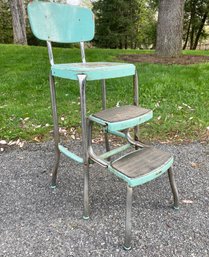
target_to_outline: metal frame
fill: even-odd
[[[94,119],[90,116],[87,120],[86,113],[86,84],[87,76],[79,73],[85,72],[85,69],[74,73],[68,70],[58,73],[59,69],[55,67],[51,41],[63,43],[91,40],[94,35],[94,24],[93,13],[85,8],[80,12],[80,7],[72,7],[58,4],[46,3],[42,2],[38,3],[32,2],[28,7],[29,18],[33,32],[39,39],[46,40],[48,49],[49,61],[52,67],[49,76],[50,91],[52,112],[54,128],[55,157],[55,161],[52,173],[52,178],[51,187],[55,189],[61,153],[83,165],[84,179],[84,202],[83,219],[89,219],[89,170],[90,162],[95,162],[106,168],[117,176],[123,179],[127,184],[126,216],[125,227],[125,233],[124,250],[131,250],[131,214],[133,187],[143,184],[161,175],[163,172],[168,171],[169,180],[174,200],[174,208],[179,209],[179,200],[178,193],[172,169],[173,157],[171,156],[167,162],[146,175],[132,179],[116,170],[111,164],[110,157],[127,149],[134,146],[135,150],[139,148],[149,147],[139,141],[139,124],[146,121],[152,117],[151,110],[148,115],[143,115],[134,119],[129,119],[125,124],[114,122],[107,127],[107,124],[99,122],[99,119]],[[80,103],[82,135],[82,157],[75,154],[60,144],[60,140],[57,111],[56,98],[55,80],[54,76],[76,80],[78,81],[80,93]],[[96,74],[94,71],[88,72],[88,80],[101,80],[102,100],[102,109],[106,110],[106,82],[104,78],[108,78],[123,77],[133,75],[133,105],[138,106],[139,101],[138,75],[134,64],[129,64],[122,69],[110,69],[107,77],[105,68]],[[92,128],[94,120],[104,127],[106,152],[98,157],[94,152],[92,145]],[[127,140],[127,144],[112,150],[110,148],[108,137],[108,133],[111,133]],[[51,24],[44,12],[44,6],[50,8],[52,16],[58,18],[53,21],[56,28],[62,29],[51,30]],[[84,42],[80,42],[80,47],[82,63],[86,64],[85,49]],[[80,25],[78,33],[77,32],[77,25],[68,18],[73,13],[74,20],[78,20]],[[129,132],[129,127],[134,127],[134,136],[132,138]],[[66,22],[68,22],[68,33],[66,33],[65,28]],[[67,14],[63,16],[63,8],[66,8]],[[57,15],[53,15],[55,10]],[[41,15],[35,15],[40,12]],[[84,69],[85,65],[81,65]],[[89,26],[85,26],[87,23]]]
[[[79,86],[80,90],[80,95],[81,111],[81,115],[82,135],[82,142],[83,156],[84,164],[83,168],[84,172],[84,209],[83,218],[85,219],[89,219],[89,160],[88,147],[87,128],[86,109],[86,75],[78,75]]]
[[[173,194],[174,202],[173,208],[177,210],[179,209],[179,196],[176,184],[174,177],[172,165],[168,170],[168,175],[171,188]]]
[[[82,63],[86,63],[85,52],[85,47],[84,42],[80,42],[80,47],[81,53]]]
[[[106,153],[102,154],[103,155],[98,156],[94,153],[92,145],[92,132],[93,120],[89,120],[89,130],[88,134],[89,140],[89,151],[90,159],[111,171],[116,175],[124,179],[127,183],[127,191],[126,208],[125,231],[125,236],[123,248],[126,250],[131,250],[131,225],[132,203],[133,187],[143,184],[161,175],[166,171],[168,171],[169,180],[171,187],[174,199],[174,208],[177,209],[179,208],[179,202],[178,193],[177,189],[172,170],[173,159],[169,160],[169,162],[165,165],[164,169],[162,169],[155,171],[150,175],[145,178],[142,178],[141,181],[132,181],[126,177],[120,174],[116,174],[115,170],[111,169],[110,163],[108,159],[109,157],[127,149],[132,146],[134,146],[136,151],[138,148],[151,147],[140,142],[138,137],[139,131],[139,127],[137,126],[134,127],[134,138],[132,138],[127,128],[124,132],[118,131],[111,131],[106,128],[105,131],[107,133],[111,133],[124,138],[128,141],[128,144],[122,146],[112,150],[108,149],[106,143]],[[136,71],[133,82],[134,88],[134,105],[138,106],[139,102],[138,93],[138,76]],[[106,109],[106,91],[105,82],[103,79],[102,84],[102,104],[103,110]],[[105,139],[109,142],[107,136]]]
[[[102,109],[105,110],[106,108],[106,97],[107,99],[106,90],[106,81],[104,80],[101,81],[102,91]],[[107,153],[109,150],[110,152],[110,147],[108,137],[107,131],[105,130],[104,129],[104,133],[105,145]]]
[[[103,160],[104,158],[108,160],[109,162],[111,156],[121,152],[122,151],[126,150],[132,145],[134,145],[136,150],[139,148],[148,147],[150,146],[144,144],[140,142],[138,137],[139,131],[139,127],[137,126],[134,127],[134,138],[132,138],[129,132],[129,129],[124,130],[123,132],[117,131],[112,131],[107,128],[105,123],[104,125],[105,139],[106,153],[99,156],[98,156],[94,153],[91,140],[89,142],[89,152],[91,159],[92,159],[96,162],[104,167],[106,167],[108,162],[104,162]],[[128,144],[124,146],[118,148],[111,151],[110,149],[108,137],[108,133],[113,134],[126,139],[128,142]],[[136,69],[133,78],[133,104],[136,106],[140,105],[139,104],[139,99],[138,92],[139,94],[138,85],[138,75]],[[106,84],[105,80],[101,80],[102,94],[102,109],[105,110],[106,108]],[[92,130],[92,121],[89,123],[90,127],[89,129],[90,133],[90,137],[91,136]],[[95,121],[96,121],[96,117],[91,120]]]
[[[59,144],[60,140],[58,122],[57,113],[56,98],[56,94],[54,77],[53,77],[50,72],[49,78],[50,84],[50,88],[51,102],[53,119],[54,129],[54,133],[55,151],[55,162],[54,167],[52,173],[52,178],[51,187],[55,189],[56,185],[57,174],[60,158]]]
[[[126,213],[125,230],[125,238],[123,248],[126,250],[130,250],[131,248],[131,222],[132,206],[132,200],[133,188],[127,185],[127,192],[126,209]]]
[[[87,76],[83,74],[79,74],[77,77],[80,93],[80,103],[82,134],[82,158],[76,155],[60,144],[60,140],[58,122],[56,100],[55,80],[50,71],[49,79],[50,83],[51,102],[53,118],[54,128],[55,154],[55,162],[52,174],[52,182],[51,187],[55,189],[56,185],[57,174],[60,158],[60,153],[62,153],[74,160],[83,165],[84,177],[84,202],[83,219],[89,219],[89,167],[91,161],[95,162],[104,167],[127,182],[126,216],[125,223],[125,238],[123,247],[126,251],[131,249],[131,216],[133,187],[140,185],[160,175],[168,169],[169,180],[174,200],[174,208],[179,209],[179,202],[178,193],[171,166],[173,161],[172,159],[162,171],[156,171],[146,178],[139,181],[136,179],[133,181],[121,174],[116,174],[117,172],[110,167],[110,157],[127,149],[134,146],[136,151],[139,148],[150,147],[144,144],[139,141],[139,126],[134,123],[134,138],[130,134],[129,129],[125,129],[124,131],[115,130],[108,130],[104,123],[105,141],[106,153],[98,156],[94,153],[92,145],[92,128],[94,120],[87,119],[86,114],[86,82]],[[127,144],[112,150],[110,148],[108,137],[108,133],[114,134],[127,140]],[[136,71],[133,80],[133,104],[137,107],[139,103],[138,90],[138,76]],[[102,98],[102,109],[106,110],[106,84],[105,80],[101,80]],[[47,41],[48,52],[50,64],[54,66],[54,60],[51,42]],[[84,42],[80,42],[82,63],[86,63]]]
[[[54,60],[52,48],[52,45],[50,41],[47,41],[47,46],[49,59],[50,65],[54,65]]]
[[[138,78],[137,69],[134,76],[134,83],[133,81],[134,87],[134,105],[137,106],[139,105],[139,95],[138,82]],[[135,141],[139,141],[139,126],[135,126],[134,129],[134,139]],[[139,148],[136,144],[135,149],[137,150]]]
[[[80,92],[81,114],[82,138],[82,146],[83,158],[82,158],[71,152],[66,148],[60,145],[60,141],[58,121],[56,99],[55,80],[50,71],[49,79],[50,85],[50,91],[52,111],[54,128],[55,155],[55,162],[52,173],[52,178],[51,187],[56,189],[56,182],[60,157],[61,152],[72,159],[78,162],[83,164],[84,174],[84,207],[83,218],[88,220],[89,216],[89,170],[88,144],[87,133],[86,109],[86,75],[78,75],[78,80]],[[47,40],[47,45],[50,64],[54,66],[54,60],[51,42]],[[84,63],[86,62],[85,58],[85,54],[84,43],[80,42],[82,62]]]

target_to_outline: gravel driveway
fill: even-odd
[[[22,148],[7,149],[0,154],[0,257],[26,257],[30,256],[37,257],[104,256],[108,257],[115,256],[123,256],[150,257],[154,256],[167,257],[176,256],[183,257],[188,256],[209,257],[209,146],[196,143],[185,145],[156,145],[158,147],[171,152],[175,155],[175,163],[174,167],[176,180],[179,190],[181,203],[180,210],[176,211],[171,208],[172,199],[168,179],[166,174],[154,181],[134,189],[132,220],[133,240],[133,249],[127,252],[122,249],[124,233],[126,186],[123,182],[95,164],[91,170],[90,185],[91,219],[87,221],[82,219],[82,197],[83,183],[82,166],[62,156],[59,172],[58,186],[54,191],[49,187],[50,181],[50,170],[53,165],[53,144],[50,142],[42,144],[28,144]],[[79,142],[73,142],[69,145],[78,153],[82,150]]]

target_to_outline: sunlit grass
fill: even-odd
[[[185,66],[177,65],[143,64],[136,64],[139,76],[140,98],[140,104],[144,107],[154,109],[154,118],[142,127],[141,131],[143,139],[154,139],[158,140],[177,139],[199,140],[206,131],[206,129],[209,125],[209,63]],[[49,65],[46,47],[39,47],[7,45],[0,45],[0,122],[0,139],[10,140],[19,138],[28,140],[32,140],[39,135],[45,139],[50,137],[52,128],[51,107],[48,81]],[[75,127],[79,129],[80,125],[80,120],[79,91],[77,83],[72,81],[57,79],[56,82],[58,106],[60,126],[67,128]],[[117,79],[107,80],[107,103],[108,107],[115,106],[118,102],[121,104],[127,104],[132,102],[132,77]],[[86,55],[88,61],[117,61],[118,54],[137,53],[145,53],[145,51],[93,49],[87,49]],[[88,113],[92,113],[101,109],[101,88],[99,82],[90,82],[87,86],[87,99]],[[80,53],[79,49],[69,49],[55,48],[55,62],[80,62]],[[209,55],[206,51],[186,51],[187,54]]]

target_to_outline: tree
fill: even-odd
[[[191,50],[195,50],[201,37],[205,37],[208,35],[207,34],[204,29],[205,24],[208,19],[209,11],[209,1],[207,0],[186,0],[185,6],[184,25],[184,44],[183,49],[187,48],[188,43]]]
[[[23,0],[10,0],[10,8],[12,16],[13,31],[14,41],[15,44],[23,44],[23,45],[27,44],[26,28],[25,15],[25,11],[24,4]]]
[[[158,55],[163,56],[176,57],[180,55],[181,54],[182,46],[183,27],[184,7],[184,0],[159,0],[159,7],[157,31],[157,36],[156,51]]]
[[[93,11],[96,17],[96,29],[95,42],[99,47],[110,48],[133,48],[140,47],[141,42],[145,41],[146,35],[152,30],[148,29],[153,26],[154,20],[151,22],[154,15],[150,9],[146,7],[147,0],[131,0],[133,1],[125,0],[99,0],[94,2],[93,3]]]

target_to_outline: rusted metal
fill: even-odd
[[[52,178],[51,187],[54,188],[56,187],[56,182],[58,169],[60,158],[59,144],[60,140],[58,122],[57,112],[56,99],[56,94],[54,77],[51,75],[51,71],[49,75],[50,88],[51,102],[53,118],[54,129],[54,133],[55,151],[55,162],[52,173]]]
[[[126,250],[130,250],[131,248],[131,216],[132,202],[132,198],[133,188],[127,186],[127,192],[126,209],[126,213],[125,230],[125,238],[123,248]]]
[[[83,166],[84,174],[84,210],[83,217],[84,219],[88,219],[89,217],[89,162],[88,145],[87,128],[86,109],[86,75],[78,75],[78,79],[80,91],[80,100],[81,116],[82,136],[82,148],[84,164]]]
[[[174,201],[174,209],[179,209],[179,196],[176,184],[174,177],[173,170],[171,166],[168,170],[168,172],[169,180],[173,195]]]
[[[101,80],[102,92],[102,109],[105,110],[106,110],[106,97],[107,99],[106,90],[106,82],[103,78],[103,80]],[[104,134],[105,144],[106,152],[110,151],[110,146],[107,132],[108,131],[104,130]],[[107,160],[110,161],[110,158]]]

